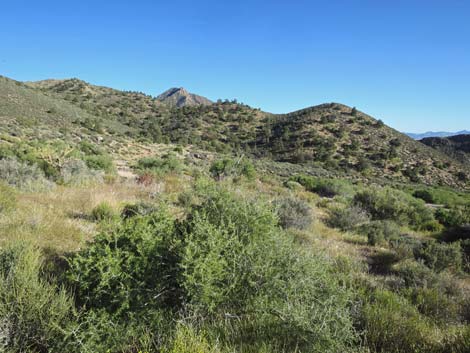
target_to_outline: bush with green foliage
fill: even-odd
[[[400,228],[395,222],[388,220],[382,221],[373,221],[369,223],[362,225],[359,230],[362,234],[366,235],[368,240],[368,244],[373,246],[378,245],[388,244],[389,241],[392,241],[398,238],[400,234]]]
[[[113,161],[111,157],[107,155],[92,155],[84,157],[87,166],[92,169],[97,170],[101,170],[107,173],[112,173],[116,170],[115,169]]]
[[[112,206],[105,202],[102,202],[92,209],[91,215],[91,219],[95,221],[100,221],[109,220],[113,219],[116,215],[116,214]]]
[[[438,272],[448,269],[458,272],[462,269],[462,255],[459,241],[448,244],[435,241],[430,241],[424,244],[426,245],[418,252],[417,257],[423,260],[426,265],[435,271]]]
[[[355,339],[347,306],[351,298],[348,290],[338,285],[325,262],[304,252],[294,244],[293,239],[278,229],[275,215],[263,204],[239,199],[226,192],[218,190],[214,191],[206,190],[207,199],[191,213],[186,224],[182,259],[183,285],[189,299],[188,308],[203,317],[224,317],[234,325],[246,325],[247,331],[243,332],[242,340],[252,339],[286,343],[303,350],[328,352],[347,351]]]
[[[282,227],[286,229],[288,228],[305,229],[309,227],[313,221],[312,211],[308,204],[296,198],[292,197],[289,197],[274,201],[274,203],[279,219],[279,223]]]
[[[98,146],[97,145],[87,141],[81,141],[78,147],[82,153],[83,152],[86,155],[102,155],[106,153]]]
[[[442,224],[447,227],[457,227],[466,224],[470,224],[470,205],[465,206],[454,206],[448,209],[444,208],[440,208],[435,212],[435,216],[438,221]]]
[[[467,239],[460,242],[460,243],[462,251],[462,265],[463,269],[466,273],[470,273],[470,239]]]
[[[391,353],[408,352],[439,352],[440,343],[439,338],[435,336],[435,331],[433,326],[424,318],[423,318],[415,307],[408,303],[406,299],[389,291],[377,290],[372,293],[371,297],[367,299],[362,314],[362,327],[365,331],[365,340],[369,349],[373,352]]]
[[[176,310],[181,299],[178,281],[179,277],[178,258],[178,238],[174,236],[175,226],[173,218],[163,208],[148,216],[139,216],[131,217],[115,229],[96,236],[94,242],[73,257],[70,262],[70,269],[67,275],[69,282],[74,288],[77,301],[88,308],[95,310],[102,309],[116,317],[128,317],[135,313],[158,311],[162,308],[172,308]]]
[[[460,307],[458,301],[448,296],[439,288],[427,288],[418,287],[416,288],[411,288],[405,296],[410,300],[413,305],[415,305],[420,313],[442,324],[458,323],[460,318]]]
[[[256,175],[256,171],[251,161],[245,158],[241,157],[236,160],[229,158],[227,158],[216,160],[212,163],[209,170],[213,177],[220,180],[225,177],[232,176],[232,177],[243,176],[250,180],[254,179]]]
[[[435,200],[433,195],[431,191],[427,189],[420,189],[413,192],[413,197],[421,199],[427,203],[435,203]]]
[[[370,257],[369,270],[371,273],[385,275],[391,273],[393,269],[392,267],[400,260],[399,256],[396,252],[384,249],[380,249],[380,250],[374,253]]]
[[[423,241],[411,236],[403,234],[398,237],[390,240],[389,243],[391,249],[396,252],[400,259],[406,259],[415,258],[415,257],[423,247]]]
[[[19,242],[0,250],[0,322],[1,328],[0,335],[3,339],[0,343],[0,351],[11,352],[57,352],[64,351],[62,346],[66,338],[66,327],[73,322],[75,315],[73,302],[64,289],[59,287],[42,277],[43,265],[43,258],[39,250],[29,243]]]
[[[401,278],[404,282],[404,287],[433,287],[437,285],[439,281],[437,274],[435,273],[428,267],[421,262],[418,262],[414,260],[405,260],[394,267],[394,273]]]
[[[344,231],[349,231],[353,230],[358,226],[364,223],[369,221],[369,216],[366,211],[359,207],[354,205],[350,206],[343,206],[335,207],[329,211],[329,216],[327,220],[328,225],[332,227],[340,229]]]
[[[373,188],[359,192],[354,196],[353,203],[367,211],[371,216],[373,220],[392,220],[400,224],[408,224],[413,226],[418,229],[430,221],[434,220],[432,211],[426,207],[422,200],[418,200],[407,194],[401,191],[386,187],[384,188]]]
[[[169,153],[161,157],[145,157],[138,160],[137,165],[137,169],[143,172],[150,172],[154,174],[161,175],[169,173],[178,173],[182,171],[183,165],[179,159],[173,154]]]
[[[98,235],[93,243],[76,255],[70,262],[67,278],[73,287],[77,302],[97,317],[107,317],[114,322],[114,327],[138,320],[153,332],[169,335],[171,330],[161,322],[174,322],[167,315],[177,319],[179,311],[192,318],[197,325],[213,332],[221,332],[217,339],[229,345],[240,339],[249,347],[259,347],[263,345],[290,347],[310,351],[334,352],[351,350],[357,340],[349,310],[352,297],[351,291],[341,284],[339,276],[324,259],[306,253],[294,243],[293,239],[279,228],[276,215],[268,204],[241,199],[221,189],[212,186],[197,189],[203,203],[192,207],[186,221],[178,222],[162,208],[147,216],[131,217],[111,231]],[[106,324],[99,318],[99,327]]]
[[[306,175],[296,175],[298,176],[291,177],[290,180],[297,182],[304,186],[307,190],[318,194],[324,197],[332,197],[340,195],[345,196],[352,194],[353,188],[348,182],[337,179],[330,179],[314,177]]]

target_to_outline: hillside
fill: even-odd
[[[92,122],[87,126],[102,136],[105,141],[138,141],[142,143],[170,143],[195,146],[200,149],[218,153],[245,153],[254,157],[277,162],[289,162],[306,168],[327,170],[336,175],[344,175],[358,179],[379,179],[402,182],[413,182],[431,185],[444,185],[465,188],[469,167],[442,153],[411,139],[370,116],[355,109],[336,103],[323,104],[286,114],[270,114],[233,101],[219,101],[209,105],[203,104],[179,106],[139,92],[126,92],[93,85],[77,79],[63,80],[47,80],[24,85],[7,81],[9,86],[21,87],[25,100],[36,92],[39,97],[68,111],[74,108],[85,121]],[[68,114],[66,118],[76,127],[77,121],[70,119]],[[47,114],[43,119],[49,120]]]
[[[445,154],[451,157],[460,161],[465,164],[470,165],[470,134],[460,134],[462,135],[457,135],[443,138],[439,137],[431,137],[420,140],[422,143],[435,149],[440,151]]]

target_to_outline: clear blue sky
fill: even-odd
[[[154,95],[170,87],[181,86],[212,99],[232,98],[270,112],[286,112],[320,103],[333,101],[348,104],[384,120],[388,124],[403,131],[448,130],[470,129],[470,1],[442,0],[299,1],[293,0],[189,1],[185,0],[147,1],[89,1],[36,1],[4,0],[0,5],[0,74],[19,80],[77,77],[93,83],[122,89],[142,91]]]

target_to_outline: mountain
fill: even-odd
[[[449,156],[462,162],[463,163],[470,165],[470,134],[462,134],[441,138],[443,137],[433,137],[425,138],[419,141],[444,153]]]
[[[419,140],[429,137],[446,137],[465,134],[470,134],[470,131],[464,130],[460,130],[462,131],[454,132],[442,132],[444,131],[438,132],[434,132],[430,131],[423,133],[405,133],[405,134],[414,139]]]
[[[186,106],[205,105],[209,105],[213,103],[210,100],[204,97],[194,94],[188,92],[188,91],[181,87],[182,88],[171,88],[163,93],[156,97],[158,101],[168,104],[172,106],[181,107]]]
[[[185,92],[168,92],[163,96],[153,97],[140,92],[121,91],[105,87],[93,85],[78,79],[56,80],[23,83],[3,78],[0,82],[0,115],[3,121],[9,121],[15,128],[5,127],[3,133],[21,135],[30,140],[53,138],[74,144],[83,139],[100,142],[102,147],[119,158],[123,153],[138,154],[137,144],[142,151],[152,151],[157,144],[178,144],[217,154],[245,154],[265,164],[267,169],[284,176],[297,172],[334,177],[343,176],[358,180],[373,180],[379,182],[413,182],[431,185],[445,185],[462,188],[469,187],[460,175],[470,175],[470,167],[442,152],[410,138],[368,115],[355,109],[338,103],[326,103],[286,114],[271,114],[234,101],[218,101],[211,104],[186,104],[178,106],[176,97],[184,96]]]

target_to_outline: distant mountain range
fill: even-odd
[[[419,140],[424,138],[433,137],[446,137],[459,135],[470,134],[470,131],[466,130],[460,130],[462,131],[452,132],[443,132],[445,131],[436,132],[430,131],[422,133],[411,133],[405,132],[403,133],[414,139]]]

